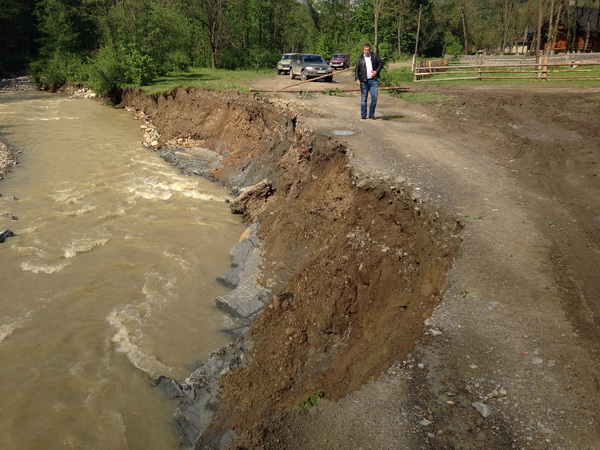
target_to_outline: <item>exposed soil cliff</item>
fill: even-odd
[[[360,122],[356,97],[265,96],[177,90],[170,95],[146,96],[126,90],[122,105],[137,108],[153,125],[147,144],[186,172],[213,177],[237,191],[266,179],[269,189],[258,189],[240,208],[249,222],[258,222],[266,260],[262,281],[273,287],[276,295],[248,332],[234,370],[223,368],[218,402],[204,405],[216,412],[198,445],[281,448],[485,448],[593,448],[599,435],[598,326],[597,268],[600,263],[598,229],[598,131],[586,118],[597,116],[600,94],[592,89],[584,94],[562,90],[542,90],[541,94],[521,90],[447,89],[448,101],[432,111],[382,96],[379,109],[386,120]],[[296,411],[292,408],[321,390],[325,395],[317,407]],[[281,78],[273,77],[262,86],[275,87]],[[462,256],[452,266],[462,236]],[[350,131],[341,137],[329,137],[334,130]]]
[[[263,278],[275,280],[277,295],[251,329],[248,338],[252,340],[251,364],[224,377],[221,381],[222,395],[214,426],[223,432],[234,428],[238,434],[260,427],[276,411],[290,409],[321,389],[329,399],[336,399],[356,389],[404,357],[423,329],[423,323],[441,298],[445,288],[446,273],[458,249],[458,223],[421,204],[402,180],[380,180],[352,173],[348,164],[345,145],[333,138],[316,135],[291,111],[250,96],[179,90],[168,96],[145,97],[130,90],[123,95],[123,105],[135,105],[161,132],[154,145],[164,148],[174,144],[190,146],[190,150],[173,150],[169,158],[183,159],[181,167],[189,169],[186,159],[199,147],[211,148],[218,154],[222,162],[208,174],[227,185],[240,187],[266,178],[272,186],[272,195],[255,197],[244,205],[243,212],[248,221],[259,221],[259,233],[265,243],[264,255],[269,264],[263,269]]]

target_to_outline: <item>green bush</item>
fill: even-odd
[[[114,91],[121,86],[122,81],[124,78],[124,69],[120,64],[117,57],[117,52],[111,47],[102,47],[88,63],[88,82],[92,89],[99,94],[104,95]]]
[[[30,65],[30,71],[35,83],[42,87],[51,88],[61,86],[68,82],[78,82],[86,80],[86,73],[80,56],[76,54],[65,51],[56,50],[47,58],[39,60]]]
[[[152,81],[156,75],[156,68],[153,59],[148,55],[142,52],[135,43],[129,43],[129,44],[120,48],[120,57],[119,59],[124,69],[123,73],[124,77],[121,84],[133,84],[137,86],[145,85]]]
[[[191,61],[189,55],[185,52],[181,50],[176,50],[168,54],[165,73],[172,71],[177,71],[184,70],[191,65]]]
[[[411,67],[399,67],[399,68],[387,70],[382,71],[380,79],[380,84],[383,86],[396,86],[405,84],[413,82],[413,76]]]

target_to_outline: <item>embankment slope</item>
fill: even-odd
[[[357,117],[356,96],[322,97],[225,94],[178,90],[169,95],[148,97],[132,91],[124,93],[123,105],[141,110],[157,129],[155,146],[169,149],[167,158],[191,173],[202,173],[236,189],[265,180],[272,186],[268,195],[256,196],[242,210],[248,221],[257,222],[265,245],[264,279],[277,293],[247,334],[249,363],[220,379],[220,403],[201,445],[228,442],[235,447],[331,448],[352,446],[401,447],[592,448],[598,437],[598,301],[590,278],[598,264],[598,135],[586,122],[587,112],[599,111],[600,94],[547,91],[537,95],[537,106],[531,106],[532,93],[448,90],[453,99],[433,112],[383,95],[379,110],[386,120],[362,122]],[[293,407],[320,389],[326,398],[311,410],[292,411]],[[206,149],[219,155],[213,167],[194,163]],[[548,122],[548,109],[560,103],[565,121]],[[458,251],[460,223],[466,224],[462,254],[445,277]],[[585,248],[585,252],[574,255],[571,248]],[[559,178],[563,189],[551,189]],[[332,138],[335,130],[350,131]]]

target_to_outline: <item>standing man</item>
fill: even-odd
[[[355,70],[355,76],[356,84],[360,85],[361,93],[361,119],[366,119],[367,115],[367,99],[370,92],[371,98],[369,109],[369,119],[376,119],[375,115],[375,111],[378,95],[378,84],[377,80],[383,67],[383,63],[376,53],[371,53],[371,45],[367,43],[363,47],[363,53],[357,60]]]

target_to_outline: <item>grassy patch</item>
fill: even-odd
[[[149,93],[160,93],[169,92],[178,87],[188,88],[193,87],[204,89],[209,89],[227,91],[233,90],[242,91],[248,91],[253,82],[259,78],[272,75],[274,70],[269,69],[257,70],[235,70],[235,71],[220,69],[198,68],[191,68],[186,71],[171,72],[164,76],[158,77],[150,84],[145,86],[141,86],[141,89]]]
[[[305,401],[300,403],[292,408],[295,409],[309,408],[317,404],[321,398],[323,398],[325,394],[323,390],[318,390],[311,396]]]
[[[394,86],[405,85],[413,82],[413,76],[412,72],[411,67],[406,66],[382,71],[381,76],[379,83],[382,86]]]
[[[400,98],[410,103],[422,105],[435,106],[455,106],[456,104],[454,97],[434,92],[399,92],[387,91],[391,95]],[[380,84],[382,86],[400,86],[409,84],[413,84],[413,76],[411,67],[399,67],[399,68],[387,70],[382,73]]]
[[[457,105],[455,97],[434,92],[405,92],[401,93],[392,93],[390,94],[410,103],[422,105],[435,106],[455,106]]]

